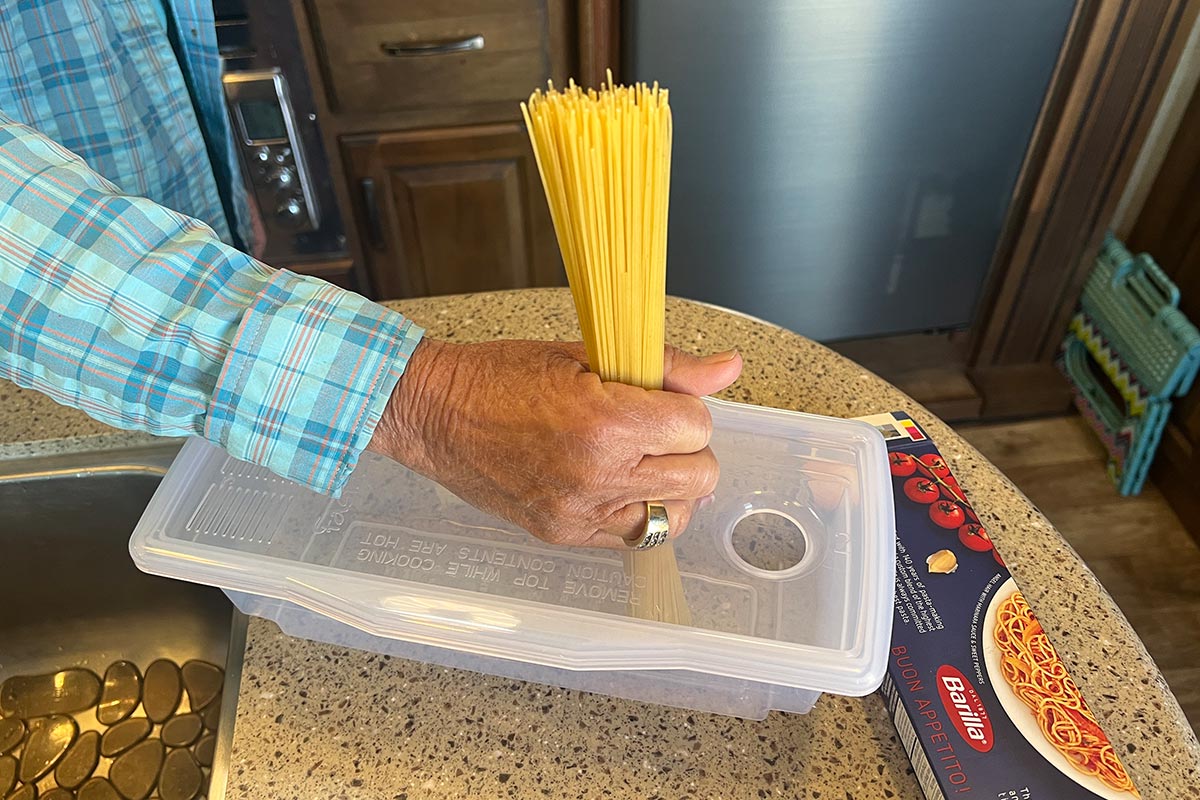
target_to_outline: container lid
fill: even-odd
[[[790,687],[861,696],[876,689],[884,675],[892,618],[894,563],[893,504],[884,439],[867,423],[705,399],[715,421],[711,446],[723,468],[713,503],[699,513],[674,546],[693,623],[687,626],[642,620],[630,613],[643,591],[626,575],[620,552],[548,545],[506,522],[476,510],[436,484],[382,457],[366,454],[339,499],[331,499],[238,460],[202,440],[190,440],[182,449],[134,531],[129,548],[137,565],[146,572],[289,601],[379,636],[571,670],[683,670]]]

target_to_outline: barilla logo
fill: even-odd
[[[942,665],[936,673],[938,692],[952,722],[960,735],[975,750],[981,752],[989,752],[993,745],[993,733],[990,719],[976,690],[959,670],[950,665]]]

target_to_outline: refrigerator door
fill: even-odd
[[[624,7],[625,79],[656,81],[669,89],[675,124],[670,217],[668,288],[674,294],[729,306],[822,340],[966,326],[972,318],[1022,161],[1073,9],[1073,0],[1011,0],[1005,3],[964,3],[959,0],[759,0],[629,0]]]

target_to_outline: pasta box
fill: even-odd
[[[887,675],[882,690],[895,725],[928,800],[967,796],[1020,800],[1068,800],[1094,797],[1125,800],[1139,796],[1125,769],[991,541],[942,456],[921,427],[906,414],[896,413],[864,418],[883,434],[888,448],[897,530],[893,633]]]

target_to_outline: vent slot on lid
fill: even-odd
[[[260,489],[252,489],[223,482],[210,488],[186,524],[185,529],[193,535],[193,542],[204,535],[240,542],[271,544],[281,521],[292,499],[292,495]]]

